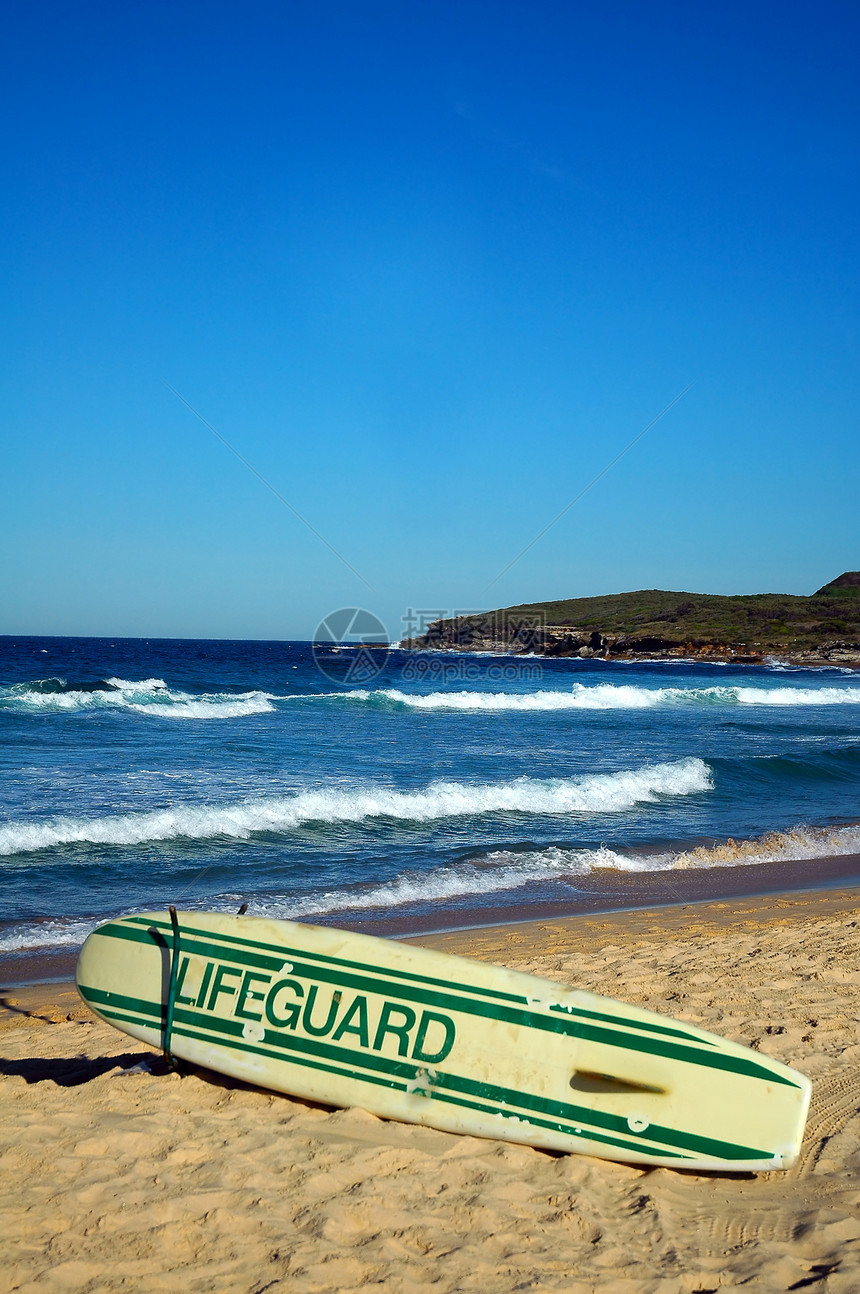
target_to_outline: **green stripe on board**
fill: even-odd
[[[242,1022],[176,1006],[174,1032],[184,1033],[183,1026],[205,1027],[229,1040],[231,1046],[244,1051],[250,1050],[277,1060],[283,1058],[279,1053],[284,1049],[315,1054],[353,1065],[358,1061],[366,1068],[376,1071],[396,1075],[406,1081],[413,1080],[420,1067],[414,1063],[395,1059],[372,1053],[357,1053],[346,1048],[297,1035],[283,1035],[268,1028],[264,1036],[270,1049],[261,1049],[249,1043],[243,1036],[244,1026]],[[128,1010],[141,1014],[147,1014],[160,1022],[162,1018],[162,1008],[159,1004],[83,986],[80,991],[95,1004],[104,1006],[113,1011]]]
[[[613,1137],[589,1129],[577,1128],[533,1116],[520,1116],[442,1091],[422,1089],[422,1094],[432,1099],[475,1110],[493,1117],[500,1115],[509,1121],[516,1117],[523,1125],[545,1128],[571,1137],[663,1158],[690,1161],[691,1157],[673,1151]],[[315,1056],[301,1053],[291,1054],[288,1058],[274,1057],[270,1051],[254,1044],[225,1039],[202,1030],[184,1029],[178,1032],[184,1037],[211,1045],[228,1047],[235,1051],[256,1054],[270,1060],[280,1059],[287,1064],[292,1064],[322,1072],[404,1092],[408,1091],[408,1084],[374,1074],[345,1069],[324,1063]],[[139,1023],[134,1017],[127,1017],[116,1011],[104,1009],[102,1014],[114,1020]]]
[[[220,932],[196,930],[190,927],[184,927],[189,933],[222,940],[249,949],[266,949],[277,955],[294,954],[307,957],[311,956],[324,963],[343,966],[355,969],[367,969],[367,964],[320,953],[312,953],[280,944],[271,944],[258,940],[250,940]],[[525,995],[473,985],[457,984],[458,988],[477,994],[526,1004],[528,1000]],[[422,975],[415,972],[392,968],[390,974],[397,977],[444,988],[450,986],[453,981],[436,977]],[[148,921],[139,917],[123,918],[147,929],[154,925],[169,932],[172,928],[169,923]]]
[[[285,945],[275,945],[214,931],[205,931],[186,926],[182,931],[196,937],[214,939],[249,950],[267,950],[281,957],[290,956],[309,958],[321,963],[365,972],[380,969],[370,964],[314,952]],[[448,991],[452,989],[476,995],[494,998],[528,1006],[529,998],[525,995],[502,991],[397,969],[387,969],[386,974],[397,978],[434,986]],[[643,1021],[625,1020],[624,1027],[676,1037],[709,1046],[715,1045],[708,1040],[698,1038],[683,1028]],[[549,1010],[617,1024],[616,1018],[608,1014],[577,1006],[550,1005]],[[123,919],[147,930],[154,925],[168,933],[172,933],[172,928],[168,922],[147,922],[144,918],[131,917]]]
[[[629,1019],[624,1019],[623,1024],[625,1028],[632,1028],[678,1038],[705,1046],[715,1046],[714,1042],[710,1039],[691,1034],[688,1030]],[[619,1022],[617,1017],[604,1012],[600,1012],[577,1006],[568,1006],[561,1004],[551,1004],[548,1009],[554,1012],[561,1012],[569,1015],[587,1019],[599,1020],[618,1026]]]
[[[619,1022],[614,1030],[573,1018],[567,1013],[542,1014],[506,1004],[485,1002],[409,984],[392,984],[388,979],[378,978],[378,968],[367,968],[367,974],[359,976],[340,968],[300,964],[307,956],[299,950],[283,949],[279,958],[247,951],[239,955],[205,941],[210,936],[200,936],[186,928],[182,935],[195,941],[184,950],[217,959],[235,961],[240,965],[253,965],[276,973],[281,970],[285,957],[296,957],[291,973],[308,978],[453,1011],[603,1044],[751,1077],[797,1088],[798,1084],[752,1059],[723,1052],[625,1032],[628,1021]],[[142,930],[112,922],[95,932],[110,937],[144,943],[149,926]]]
[[[325,1064],[310,1057],[295,1056],[288,1062],[311,1067],[327,1073],[398,1090],[407,1091],[406,1083],[376,1075],[363,1073],[353,1070],[348,1070]],[[182,1037],[242,1052],[258,1054],[270,1060],[282,1058],[274,1056],[264,1048],[244,1042],[240,1045],[201,1029],[194,1030],[189,1028],[180,1031]],[[103,1007],[102,1014],[109,1018],[130,1023],[140,1023],[132,1016],[125,1016],[119,1012]]]
[[[589,1120],[599,1126],[621,1131],[627,1127],[627,1120],[622,1116],[604,1115],[600,1112],[539,1096],[529,1096],[527,1102],[521,1101],[522,1094],[515,1090],[488,1083],[479,1083],[447,1073],[439,1073],[436,1082],[439,1086],[489,1099],[503,1106],[520,1105],[542,1113],[551,1114],[578,1122]],[[643,1135],[646,1139],[662,1144],[689,1150],[701,1155],[723,1159],[754,1159],[773,1158],[766,1151],[675,1129],[656,1124],[649,1124]]]
[[[441,1093],[434,1090],[432,1094],[434,1099],[440,1099],[448,1103],[489,1113],[501,1113],[502,1117],[510,1121],[515,1118],[522,1122],[602,1144],[612,1145],[625,1150],[674,1160],[681,1159],[689,1163],[695,1162],[693,1157],[650,1145],[636,1144],[589,1130],[585,1131],[531,1115],[525,1118],[500,1111],[494,1111],[476,1102],[453,1096],[447,1093]]]
[[[241,1022],[177,1008],[174,1021],[174,1034],[187,1034],[186,1026],[208,1028],[222,1044],[239,1051],[248,1051],[274,1059],[286,1059],[277,1053],[289,1052],[291,1061],[297,1054],[330,1060],[354,1066],[359,1062],[364,1069],[410,1081],[419,1074],[419,1066],[379,1055],[357,1053],[335,1045],[297,1035],[265,1030],[265,1049],[244,1040]],[[479,1082],[457,1075],[439,1071],[427,1092],[430,1097],[457,1103],[460,1095],[493,1102],[492,1112],[508,1116],[518,1110],[526,1111],[529,1123],[540,1115],[551,1115],[577,1126],[587,1124],[622,1136],[629,1132],[625,1117],[488,1083]],[[641,1140],[609,1138],[608,1143],[639,1151],[643,1149],[643,1140],[710,1158],[729,1160],[760,1160],[773,1158],[769,1152],[659,1125],[649,1125]],[[81,991],[86,998],[118,1018],[122,1010],[149,1015],[160,1024],[162,1017],[162,1005],[82,986]],[[587,1135],[561,1124],[548,1124],[537,1119],[541,1126],[554,1127],[571,1135]],[[605,1135],[588,1132],[592,1139],[607,1141]],[[669,1151],[660,1149],[659,1154],[669,1155]]]

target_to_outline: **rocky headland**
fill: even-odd
[[[417,650],[485,652],[637,660],[683,658],[757,664],[773,658],[800,665],[838,665],[860,668],[860,571],[845,572],[810,596],[779,594],[728,596],[654,590],[528,604],[434,621],[421,636],[405,640],[401,646]]]

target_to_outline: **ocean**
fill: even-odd
[[[97,922],[117,913],[166,907],[233,910],[247,901],[250,913],[394,931],[463,926],[530,913],[574,911],[583,903],[622,906],[631,878],[660,874],[666,897],[692,872],[809,860],[803,872],[814,886],[818,859],[860,854],[860,675],[849,670],[663,662],[645,663],[420,653],[328,643],[0,637],[0,873],[3,879],[0,944],[8,981],[10,959],[75,949]]]

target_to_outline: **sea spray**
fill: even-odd
[[[379,884],[356,883],[302,895],[289,894],[262,896],[251,901],[251,914],[283,919],[322,918],[340,914],[402,911],[412,905],[473,899],[485,902],[506,893],[534,894],[546,883],[566,882],[575,896],[577,879],[602,871],[633,873],[660,872],[800,861],[860,853],[860,823],[827,829],[801,827],[744,841],[731,840],[680,851],[623,851],[607,847],[585,848],[556,846],[534,849],[495,849],[424,872],[406,870]],[[94,919],[69,919],[56,919],[18,925],[0,933],[0,953],[78,946],[97,923]],[[229,894],[207,899],[183,901],[184,907],[235,911],[238,895]]]
[[[707,706],[767,706],[860,705],[860,686],[810,688],[785,686],[776,688],[732,686],[715,686],[700,688],[658,687],[652,688],[621,684],[574,684],[568,691],[542,690],[523,692],[458,691],[424,693],[410,693],[397,689],[357,690],[325,695],[339,697],[345,701],[379,703],[388,702],[408,709],[450,711],[503,711],[522,712],[580,710],[632,710],[668,706],[684,707]]]
[[[346,887],[297,900],[285,898],[255,904],[255,914],[284,918],[320,916],[337,912],[398,910],[404,905],[479,896],[486,900],[489,896],[530,887],[549,881],[565,880],[575,886],[576,879],[603,870],[631,873],[655,872],[795,861],[860,853],[860,824],[830,829],[797,828],[789,832],[772,832],[751,841],[729,841],[679,852],[624,852],[603,846],[593,849],[554,846],[528,850],[494,850],[427,873],[402,872],[383,885]]]
[[[260,691],[237,693],[193,694],[168,688],[163,679],[151,678],[134,681],[111,677],[92,684],[74,686],[61,679],[39,680],[0,688],[0,708],[43,714],[52,712],[82,713],[107,710],[122,711],[156,718],[179,719],[230,719],[271,712],[277,696]]]
[[[565,779],[541,780],[525,777],[497,783],[436,782],[421,790],[402,790],[381,786],[346,790],[335,787],[301,791],[286,796],[251,799],[228,805],[180,805],[150,812],[118,814],[89,819],[60,817],[40,822],[19,821],[0,825],[0,857],[79,843],[128,846],[183,837],[197,840],[225,837],[244,839],[257,832],[286,833],[308,823],[359,823],[368,819],[383,818],[418,823],[448,818],[503,813],[551,815],[612,813],[655,800],[661,796],[685,796],[712,789],[711,771],[701,759],[691,758],[637,769]]]

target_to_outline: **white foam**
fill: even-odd
[[[860,687],[828,687],[814,688],[786,687],[768,688],[738,687],[727,690],[735,692],[739,703],[749,705],[790,706],[860,704]]]
[[[555,846],[525,851],[499,850],[425,873],[405,872],[377,885],[345,887],[298,898],[287,896],[251,902],[250,914],[286,919],[346,911],[387,910],[401,908],[404,904],[491,895],[523,888],[545,881],[571,881],[600,869],[628,872],[666,871],[793,861],[860,853],[860,824],[833,828],[801,827],[747,841],[733,841],[683,852],[628,855],[604,846],[592,850]],[[12,953],[23,950],[78,946],[99,922],[84,919],[54,920],[13,927],[0,936],[0,952]],[[209,910],[235,910],[238,895],[197,904]]]
[[[701,759],[689,758],[677,762],[575,778],[541,780],[525,777],[493,784],[436,782],[421,790],[403,791],[388,787],[349,789],[331,787],[297,792],[288,796],[248,799],[230,805],[182,805],[150,812],[110,815],[93,819],[58,817],[43,821],[18,821],[0,825],[0,855],[11,855],[75,843],[130,845],[177,838],[206,839],[222,836],[244,839],[256,832],[286,833],[309,822],[342,823],[384,818],[418,822],[503,812],[545,815],[616,812],[666,796],[688,795],[713,789],[710,769]]]
[[[397,688],[281,695],[255,690],[242,693],[190,693],[168,688],[163,679],[126,680],[112,677],[105,688],[92,691],[43,691],[36,685],[21,684],[0,688],[0,706],[33,712],[48,713],[122,710],[155,718],[209,720],[237,718],[274,711],[274,702],[330,700],[386,704],[426,711],[520,712],[649,709],[662,706],[733,705],[773,706],[860,705],[860,686],[799,687],[717,686],[699,688],[655,687],[606,683],[590,684],[574,683],[569,690],[539,690],[532,692],[439,691],[424,694],[405,692]]]
[[[496,850],[472,860],[437,869],[427,874],[402,873],[385,883],[367,888],[347,887],[295,900],[287,898],[252,904],[251,913],[287,919],[342,911],[398,908],[407,903],[435,901],[515,890],[546,881],[571,880],[601,870],[644,872],[704,869],[721,866],[795,861],[860,853],[860,824],[836,828],[796,828],[790,832],[772,833],[750,841],[735,841],[685,852],[629,855],[603,846],[595,850],[554,846],[528,851]]]
[[[655,688],[611,683],[589,684],[574,683],[569,690],[541,690],[533,692],[489,692],[467,691],[435,692],[425,694],[407,693],[397,689],[382,689],[371,692],[362,689],[335,695],[354,701],[385,700],[409,708],[425,710],[501,711],[541,711],[647,709],[663,706],[708,705],[796,706],[860,704],[860,687],[797,687],[715,686],[700,688],[659,687]]]
[[[703,847],[669,856],[659,855],[654,857],[653,868],[669,865],[679,869],[734,865],[750,865],[779,862],[788,862],[827,857],[860,854],[860,824],[834,828],[798,827],[782,832],[772,832],[752,840],[740,841],[731,840],[711,847]]]
[[[131,680],[126,680],[116,677],[110,677],[104,681],[114,688],[122,690],[132,690],[143,693],[147,692],[156,693],[167,691],[167,683],[161,678],[151,678],[137,681]]]
[[[287,897],[251,902],[251,915],[291,919],[347,910],[360,911],[397,908],[404,904],[489,894],[515,889],[547,879],[581,876],[601,867],[627,871],[643,869],[639,862],[605,847],[595,850],[552,847],[543,850],[525,851],[494,851],[478,859],[435,869],[427,874],[401,873],[388,882],[366,887],[346,887],[297,899]],[[80,920],[53,920],[16,927],[0,937],[0,951],[9,952],[46,947],[76,946],[80,944],[99,922]],[[221,908],[223,902],[206,903],[209,910]],[[235,910],[235,899],[229,909]]]
[[[43,691],[33,685],[16,685],[0,689],[0,705],[26,711],[49,712],[79,712],[109,709],[124,710],[151,717],[174,719],[221,719],[241,717],[274,711],[272,701],[280,698],[259,690],[238,694],[220,693],[193,694],[170,689],[162,679],[152,678],[134,681],[117,678],[104,680],[109,686],[92,691]]]
[[[13,927],[0,935],[0,952],[11,953],[47,948],[76,947],[80,946],[89,934],[100,922],[93,920],[65,920],[57,919]]]
[[[511,710],[534,711],[585,709],[645,708],[660,703],[659,691],[634,686],[603,684],[589,686],[575,683],[570,691],[546,690],[524,693],[499,692],[495,693],[470,691],[412,694],[393,689],[380,690],[377,695],[405,706],[418,709],[451,709],[471,711]]]
[[[218,719],[235,718],[271,712],[274,708],[271,697],[261,692],[254,692],[231,696],[212,696],[204,695],[198,698],[185,700],[173,695],[168,703],[162,704],[130,705],[130,709],[143,714],[172,719]]]
[[[484,895],[520,888],[541,880],[581,876],[600,868],[620,870],[640,870],[634,861],[605,847],[595,850],[575,850],[552,847],[544,850],[523,852],[493,851],[478,862],[466,862],[436,869],[428,874],[401,873],[389,882],[360,890],[356,887],[330,891],[298,900],[285,899],[254,903],[251,908],[253,914],[288,919],[345,910],[395,909],[407,903],[434,901],[479,894]]]

